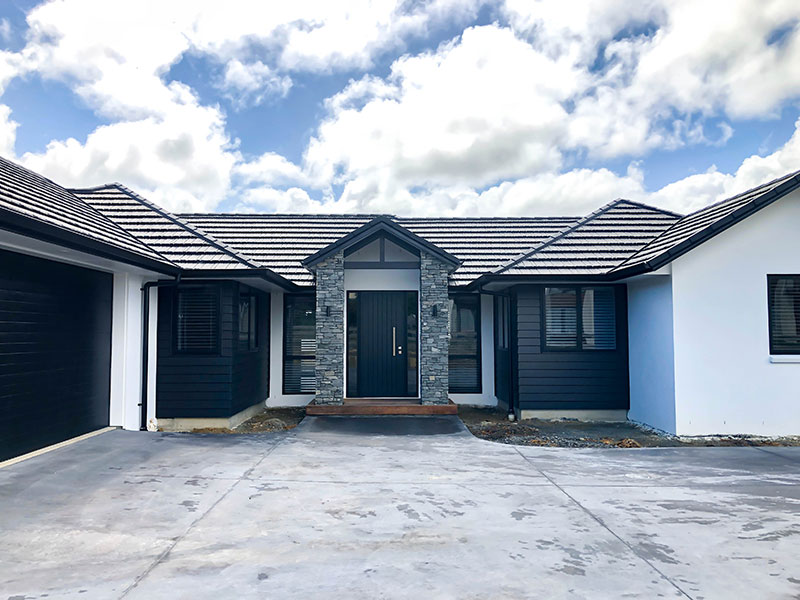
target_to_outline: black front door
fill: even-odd
[[[393,397],[416,396],[417,380],[417,292],[384,292],[352,292],[348,294],[348,397]]]

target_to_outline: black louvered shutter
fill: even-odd
[[[770,350],[770,354],[800,354],[800,275],[768,275],[768,283]]]
[[[219,348],[219,291],[216,287],[204,286],[180,288],[177,291],[177,317],[176,350],[181,353],[198,354],[217,353]]]

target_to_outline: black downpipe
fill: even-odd
[[[142,317],[142,367],[141,390],[139,408],[140,406],[140,431],[147,431],[147,397],[148,387],[149,331],[149,311],[150,303],[149,292],[152,287],[176,287],[180,282],[181,276],[179,273],[173,281],[163,281],[147,282],[141,287],[142,295],[143,314]]]

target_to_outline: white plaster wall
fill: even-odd
[[[675,406],[672,291],[670,275],[646,275],[627,284],[628,306],[630,407],[627,418],[675,434]]]
[[[280,291],[272,291],[270,297],[270,318],[269,395],[266,402],[267,406],[305,406],[314,398],[314,394],[306,394],[290,395],[283,394],[283,325],[284,293]]]
[[[458,404],[493,406],[497,405],[497,399],[495,395],[494,352],[494,321],[493,314],[494,308],[492,295],[482,294],[480,308],[481,320],[481,364],[482,392],[478,394],[450,394],[450,398]]]
[[[771,435],[800,434],[800,364],[772,364],[769,356],[767,302],[767,274],[800,274],[800,193],[794,192],[719,235],[673,262],[672,269],[676,411],[677,434],[694,435],[724,433],[745,433]]]
[[[142,297],[141,288],[145,279],[141,275],[124,273],[113,273],[111,382],[110,407],[110,425],[138,431],[140,424],[140,410],[138,405],[140,401],[142,354]]]

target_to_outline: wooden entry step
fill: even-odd
[[[458,407],[450,400],[447,405],[442,404],[434,405],[422,404],[417,400],[395,399],[372,399],[360,398],[358,399],[345,399],[342,405],[328,405],[316,404],[313,400],[306,408],[306,415],[311,416],[380,416],[403,415],[423,416],[428,415],[458,415]]]

